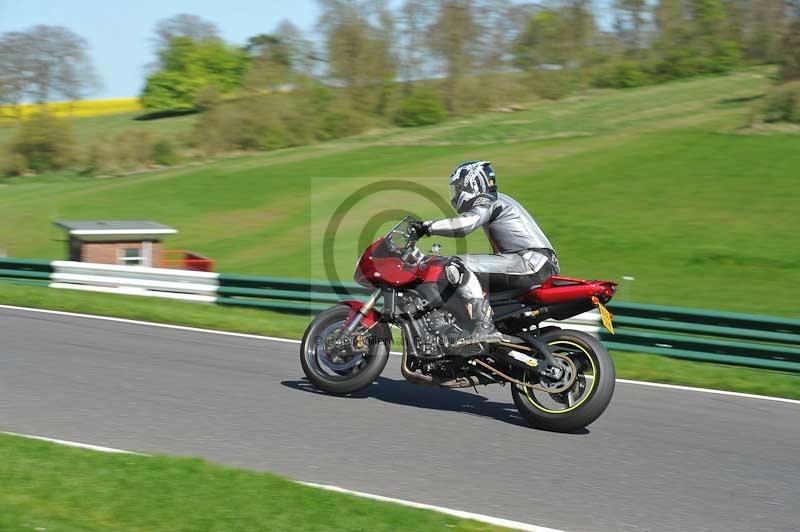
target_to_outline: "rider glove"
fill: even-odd
[[[414,221],[409,223],[409,232],[417,238],[421,238],[423,236],[430,236],[430,224],[431,223],[427,222]]]

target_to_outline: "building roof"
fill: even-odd
[[[143,220],[69,220],[53,222],[55,225],[64,229],[72,236],[82,239],[102,240],[115,239],[157,239],[165,235],[178,233],[176,229],[156,222]]]

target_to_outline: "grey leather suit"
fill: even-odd
[[[434,221],[427,227],[432,236],[463,237],[482,227],[493,248],[494,254],[474,254],[458,256],[467,268],[475,274],[483,288],[493,292],[530,287],[539,284],[560,271],[558,260],[552,245],[531,215],[517,201],[505,194],[498,193],[496,199],[487,195],[478,196],[466,211],[453,218]]]

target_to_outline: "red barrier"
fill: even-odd
[[[209,272],[214,271],[215,260],[211,259],[187,250],[161,250],[162,258],[160,262],[160,267],[178,269]]]

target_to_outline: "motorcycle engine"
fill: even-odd
[[[414,342],[418,356],[428,359],[439,359],[448,354],[453,354],[452,350],[448,348],[445,338],[458,336],[461,330],[458,326],[456,318],[452,313],[441,307],[431,309],[429,303],[414,292],[408,291],[397,296],[397,310],[410,320],[414,336]]]
[[[422,319],[428,332],[434,335],[438,335],[443,331],[445,327],[449,327],[453,323],[454,319],[451,313],[439,309],[435,309],[423,315]]]
[[[461,330],[456,324],[456,318],[448,311],[441,309],[435,309],[425,314],[421,319],[430,342],[436,346],[436,353],[440,356],[453,353],[445,339],[458,336]]]

